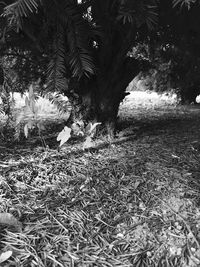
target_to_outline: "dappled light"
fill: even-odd
[[[154,0],[53,0],[5,0],[0,2],[0,266],[7,267],[200,267],[200,261],[200,15],[200,0],[174,0],[170,1]]]

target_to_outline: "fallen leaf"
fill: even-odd
[[[64,143],[68,141],[71,136],[71,128],[70,128],[66,126],[65,126],[63,130],[61,131],[57,137],[57,141],[60,141],[60,146],[59,144],[60,148]]]
[[[141,183],[141,180],[140,182],[139,180],[135,182],[134,187],[136,190],[138,187]]]
[[[7,251],[0,254],[0,264],[4,262],[9,259],[12,255],[12,251]]]
[[[93,144],[92,139],[89,135],[87,138],[86,136],[86,139],[84,143],[83,144],[83,150],[88,148],[92,147]]]

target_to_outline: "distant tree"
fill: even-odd
[[[167,45],[163,44],[158,44],[160,45],[155,44],[153,48],[150,43],[146,42],[142,42],[137,45],[138,46],[133,47],[132,51],[129,52],[130,55],[135,58],[141,58],[144,60],[148,61],[151,68],[141,70],[141,72],[137,75],[137,79],[141,82],[143,89],[141,90],[148,90],[160,93],[167,92],[171,92],[172,90],[172,86],[173,86],[171,74],[172,70],[172,60],[164,56],[166,52],[165,52],[167,48]]]
[[[171,8],[170,1],[161,1],[159,7],[159,21],[157,29],[151,36],[151,42],[152,53],[163,47],[162,53],[160,55],[163,61],[170,63],[170,78],[172,82],[172,87],[176,89],[181,99],[181,103],[195,103],[197,97],[200,93],[200,21],[200,0],[173,0],[174,8]]]

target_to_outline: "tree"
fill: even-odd
[[[200,95],[200,29],[199,31],[200,19],[199,15],[200,9],[200,1],[186,0],[174,0],[174,8],[171,7],[170,1],[162,1],[159,5],[159,21],[157,29],[151,36],[151,41],[152,55],[158,50],[163,49],[161,56],[163,61],[170,62],[171,81],[172,79],[173,84],[181,98],[181,103],[195,103],[197,95]]]
[[[140,41],[149,42],[153,48],[167,44],[171,47],[176,47],[183,52],[189,39],[187,26],[183,32],[184,19],[189,16],[188,8],[196,12],[199,1],[174,0],[175,9],[170,1],[146,0],[81,0],[6,0],[0,4],[1,19],[0,30],[1,37],[0,42],[0,52],[7,54],[14,54],[12,61],[12,67],[18,70],[20,80],[26,83],[34,81],[35,78],[47,76],[47,88],[51,91],[60,91],[67,95],[70,99],[74,108],[73,117],[79,116],[84,120],[102,121],[109,129],[113,130],[116,120],[120,101],[124,98],[127,85],[139,72],[143,68],[149,65],[147,61],[137,57],[131,57],[128,52]],[[182,8],[176,8],[179,4]],[[195,12],[195,18],[199,16]],[[187,4],[186,9],[183,3]]]
[[[140,70],[140,62],[132,57],[126,56],[128,52],[137,41],[139,37],[140,33],[148,32],[148,29],[152,29],[156,23],[157,16],[156,11],[156,0],[109,0],[105,1],[99,0],[85,0],[81,1],[73,0],[16,0],[14,1],[5,1],[6,5],[2,11],[4,15],[4,25],[1,36],[1,50],[10,47],[13,49],[17,47],[24,55],[28,53],[35,55],[37,48],[39,58],[48,58],[49,62],[47,75],[48,79],[48,90],[64,92],[69,97],[76,107],[79,106],[76,113],[81,116],[86,120],[93,120],[100,121],[106,124],[109,128],[113,128],[117,115],[120,102],[124,97],[125,90],[128,84]]]

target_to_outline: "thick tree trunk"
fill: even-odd
[[[135,60],[127,57],[123,64],[119,65],[117,69],[112,66],[108,71],[104,70],[102,71],[92,79],[84,79],[77,83],[72,85],[72,87],[75,92],[79,97],[78,101],[73,102],[74,110],[74,117],[80,118],[86,122],[90,121],[101,122],[106,129],[109,135],[113,135],[115,128],[117,119],[118,111],[120,103],[126,95],[125,92],[128,85],[131,81],[140,71],[138,62]]]
[[[118,112],[121,99],[121,92],[125,91],[126,88],[118,88],[117,92],[114,92],[112,87],[110,88],[105,85],[105,88],[107,88],[107,91],[103,89],[101,93],[96,95],[96,100],[95,98],[96,104],[96,120],[104,125],[109,136],[113,136],[116,126]]]
[[[95,94],[96,110],[97,119],[102,122],[106,124],[110,124],[115,125],[117,117],[119,107],[120,103],[124,98],[126,89],[128,85],[131,81],[139,72],[139,65],[137,61],[130,58],[126,58],[126,59],[123,63],[118,65],[117,68],[114,66],[105,72],[97,78],[97,85]]]
[[[90,81],[92,82],[87,83],[87,92],[81,91],[78,98],[73,97],[69,98],[73,106],[71,115],[70,122],[71,123],[78,120],[83,120],[87,125],[87,122],[92,121],[97,122],[101,122],[103,126],[106,126],[107,131],[109,134],[113,133],[115,128],[118,111],[120,103],[123,98],[122,96],[124,91],[126,90],[126,87],[120,87],[120,80],[118,83],[118,87],[116,91],[114,89],[109,83],[109,81],[104,81],[99,82],[96,78],[95,81]]]

